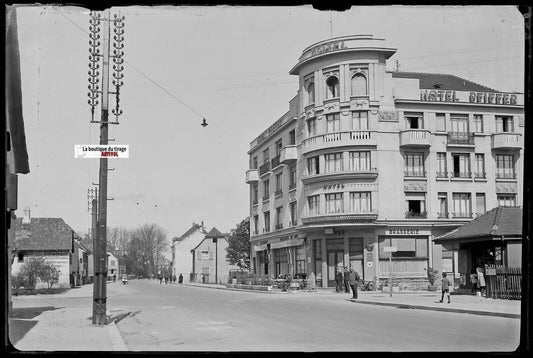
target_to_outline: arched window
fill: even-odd
[[[311,82],[308,86],[307,89],[307,104],[313,104],[315,101],[315,90],[314,83]]]
[[[339,97],[339,82],[338,78],[334,76],[330,76],[326,81],[327,89],[327,97],[325,98],[332,98]]]
[[[352,96],[363,95],[367,95],[367,82],[366,77],[362,74],[357,74],[352,77],[351,84],[351,90]]]

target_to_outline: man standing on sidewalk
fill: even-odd
[[[349,276],[349,272],[348,267],[344,267],[343,277],[344,283],[345,293],[350,293],[350,287]]]
[[[358,297],[357,287],[360,279],[360,277],[359,275],[354,269],[350,268],[349,273],[349,282],[352,290],[353,296],[352,294],[352,299],[357,299]]]
[[[340,268],[338,267],[337,266],[335,278],[336,284],[336,292],[342,292],[342,287],[343,275]]]
[[[450,294],[449,290],[450,282],[447,277],[447,273],[443,271],[442,276],[442,281],[441,279],[442,285],[442,293],[441,300],[438,302],[443,303],[444,295],[446,294],[448,299],[448,303],[450,303]]]

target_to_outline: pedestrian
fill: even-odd
[[[357,299],[358,297],[358,284],[360,280],[360,277],[358,273],[354,269],[350,268],[349,273],[349,283],[351,287],[352,291],[352,299]]]
[[[116,282],[116,276],[117,278],[116,272],[113,276],[113,282]]]
[[[349,273],[348,267],[344,267],[343,277],[344,283],[345,293],[350,293]]]
[[[342,287],[343,275],[340,268],[338,267],[337,266],[335,279],[336,283],[336,292],[342,292]]]
[[[179,284],[181,285],[183,282],[183,276],[181,272],[178,279]]]
[[[476,271],[477,270],[473,269],[471,271],[470,277],[470,281],[472,285],[471,292],[473,293],[477,291],[478,289],[478,283]]]
[[[165,280],[165,284],[168,284],[169,279],[168,275],[165,274],[164,279]]]
[[[438,302],[443,303],[445,293],[448,299],[448,303],[450,303],[450,292],[449,288],[451,284],[448,278],[447,279],[447,274],[448,273],[444,272],[442,274],[441,284],[442,282],[442,293],[441,300]]]
[[[158,274],[158,278],[161,286],[163,279],[162,275]]]
[[[481,264],[479,264],[476,269],[478,284],[481,296],[485,296],[486,290],[486,284],[484,276],[483,267],[482,269]]]
[[[176,279],[177,279],[175,274],[173,274],[172,278],[172,282],[175,284],[176,283]]]

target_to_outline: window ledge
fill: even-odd
[[[515,178],[516,179],[510,178],[495,178],[496,182],[517,182],[517,179]]]
[[[468,182],[472,182],[472,178],[463,178],[453,177],[449,179],[452,181],[459,181]]]

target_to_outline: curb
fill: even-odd
[[[107,324],[106,327],[108,330],[111,339],[113,351],[128,351],[128,350],[122,337],[116,325],[116,323],[114,319],[113,321]]]
[[[521,319],[521,314],[504,313],[500,312],[482,311],[464,309],[454,308],[448,308],[434,307],[418,305],[412,305],[395,303],[368,301],[357,300],[357,301],[349,299],[351,302],[356,303],[375,305],[387,306],[400,308],[405,309],[412,309],[429,310],[447,312],[462,313],[489,316],[495,316],[499,317]]]

